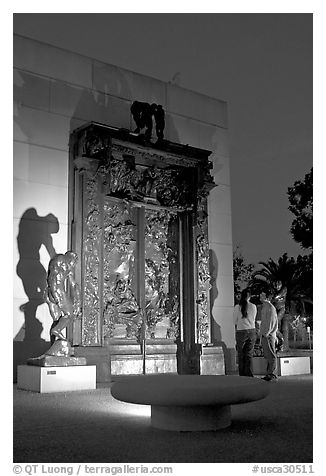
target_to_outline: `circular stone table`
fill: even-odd
[[[123,377],[120,381],[113,383],[111,393],[114,398],[129,403],[151,405],[151,423],[153,427],[169,430],[180,431],[194,431],[215,430],[227,427],[231,424],[231,405],[247,403],[265,398],[269,392],[269,384],[263,380],[249,377],[231,376],[193,375],[161,375],[148,375]]]

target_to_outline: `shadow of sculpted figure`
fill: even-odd
[[[74,273],[75,267],[78,259],[77,254],[69,250],[64,254],[56,254],[50,261],[48,269],[47,281],[47,285],[44,292],[44,298],[49,307],[50,314],[53,319],[53,323],[50,330],[51,344],[57,339],[66,340],[63,331],[73,319],[80,315],[81,304],[79,287],[75,280]]]

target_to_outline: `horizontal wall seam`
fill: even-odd
[[[15,138],[13,142],[19,144],[24,144],[30,146],[52,150],[57,151],[64,152],[68,152],[69,154],[69,148],[67,145],[67,149],[62,149],[45,145],[41,145],[37,143],[32,142],[28,142],[16,139]]]
[[[213,307],[221,309],[232,309],[232,311],[234,306],[230,305],[231,306],[226,306],[216,305]]]
[[[68,190],[68,186],[59,185],[55,185],[50,183],[41,182],[37,181],[27,180],[15,177],[13,177],[14,181],[30,184],[36,184],[48,187],[60,188],[64,190]]]
[[[228,183],[216,182],[216,187],[220,187],[222,186],[226,188],[231,188],[231,185]],[[214,188],[213,189],[214,191]]]
[[[79,83],[76,83],[51,76],[45,75],[41,73],[37,73],[31,70],[14,67],[13,69],[20,72],[30,74],[42,78],[46,79],[50,82],[60,82],[63,84],[70,86],[76,87],[81,89],[84,91],[95,92],[99,92],[99,91],[83,85]],[[117,96],[113,96],[124,100],[128,100],[125,98]],[[131,102],[130,99],[129,102]]]
[[[167,110],[166,109],[166,113],[168,113],[171,115],[183,118],[192,120],[199,123],[203,125],[206,125],[216,127],[224,130],[228,130],[228,128],[216,123],[205,122],[192,116],[188,116],[177,113]]]
[[[227,187],[231,188],[231,185],[229,183],[219,182],[217,184],[216,182],[216,187],[223,186],[223,187]]]
[[[223,273],[218,272],[218,274],[216,278],[214,278],[214,282],[215,282],[221,277],[232,277],[233,279],[233,274],[229,274]]]
[[[225,213],[227,212],[216,212],[215,211],[214,216],[220,215],[227,216],[231,216],[232,214],[231,212]]]

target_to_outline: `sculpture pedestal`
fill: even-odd
[[[279,365],[279,374],[283,376],[288,375],[310,374],[310,357],[299,356],[297,357],[291,357],[293,356],[288,357],[284,356],[285,357],[279,357],[278,361]]]
[[[113,339],[108,341],[108,346],[110,354],[111,370],[111,375],[142,375],[145,369],[145,374],[154,374],[177,373],[177,347],[173,340],[163,339],[146,339],[145,358],[142,354],[141,345],[138,343],[121,339]]]
[[[200,375],[225,375],[225,371],[224,354],[222,346],[216,346],[208,345],[202,347],[202,352],[200,356]]]
[[[96,389],[96,365],[88,365],[61,367],[56,366],[50,367],[43,367],[31,365],[18,365],[17,388],[42,393],[60,392],[80,390],[89,390]]]
[[[177,373],[177,359],[176,355],[177,351],[177,345],[172,341],[156,339],[148,339],[146,343],[146,348],[145,371],[146,374],[156,374]]]
[[[292,375],[309,374],[311,373],[310,366],[310,357],[300,356],[279,356],[277,359],[277,374],[280,376]],[[266,360],[262,357],[253,357],[253,371],[254,375],[265,375],[267,365]]]

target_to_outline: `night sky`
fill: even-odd
[[[313,14],[280,13],[210,14],[110,14],[51,14],[14,14],[14,32],[32,38],[36,39],[165,81],[170,81],[179,72],[180,86],[229,102],[229,138],[231,153],[231,181],[233,228],[233,243],[240,246],[246,259],[251,262],[266,261],[269,257],[276,259],[286,252],[292,257],[305,252],[294,242],[289,232],[293,216],[288,210],[287,188],[307,173],[312,165],[312,119],[313,87],[312,68]]]

